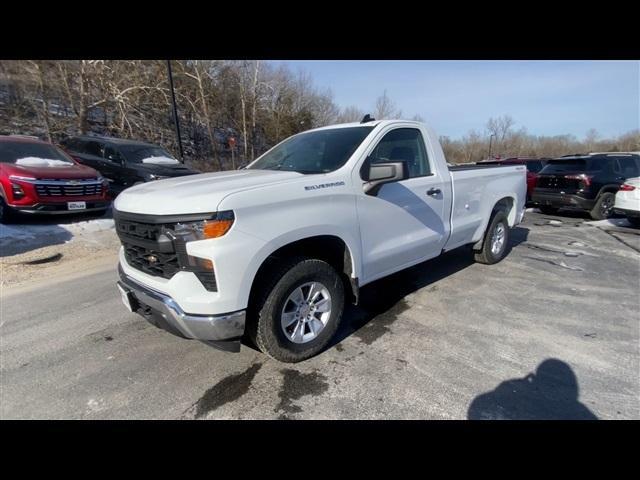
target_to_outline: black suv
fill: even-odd
[[[144,142],[107,137],[91,136],[76,136],[63,140],[60,145],[80,163],[87,165],[97,170],[110,181],[110,189],[116,193],[123,189],[136,184],[159,179],[200,173],[185,166],[177,160],[168,152],[160,146]]]
[[[588,211],[593,219],[599,220],[607,218],[612,215],[615,199],[615,195],[621,185],[626,179],[640,176],[640,155],[631,153],[606,153],[602,154],[578,155],[567,156],[549,160],[545,167],[539,172],[537,182],[532,197],[533,203],[537,205],[544,214],[555,214],[559,208],[572,208]]]

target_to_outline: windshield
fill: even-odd
[[[597,171],[601,170],[603,166],[600,162],[594,161],[591,159],[582,159],[568,159],[567,160],[561,159],[550,160],[541,171],[542,174],[550,174],[570,172],[574,172],[578,171],[580,172]]]
[[[142,163],[143,159],[163,157],[175,160],[176,164],[178,162],[171,154],[161,147],[157,146],[141,145],[132,145],[128,146],[121,146],[120,149],[126,158],[127,161],[133,163]]]
[[[367,127],[348,127],[314,131],[296,135],[286,140],[262,156],[250,165],[247,169],[277,170],[290,171],[306,174],[328,173],[342,167],[374,127]]]
[[[0,141],[0,163],[17,163],[27,165],[31,163],[35,166],[36,163],[41,163],[49,161],[55,161],[52,163],[64,163],[73,164],[74,162],[61,151],[52,145],[44,143],[37,143],[14,141]]]

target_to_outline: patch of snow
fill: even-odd
[[[584,223],[590,225],[600,227],[629,227],[630,225],[626,218],[612,218],[596,221],[588,221]]]
[[[180,163],[178,160],[169,157],[161,156],[156,156],[152,157],[149,157],[142,160],[142,163],[158,164],[161,165],[165,164],[172,165]]]
[[[73,166],[73,163],[65,161],[55,159],[51,159],[35,157],[26,157],[18,159],[15,163],[16,165],[32,167],[49,167],[53,168],[64,167],[68,167]]]
[[[0,225],[0,250],[20,242],[22,247],[39,246],[44,246],[62,238],[69,238],[67,242],[73,241],[77,238],[87,236],[89,239],[92,233],[108,230],[115,228],[113,218],[99,218],[85,221],[80,221],[71,223],[55,224],[28,224]]]

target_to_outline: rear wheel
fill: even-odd
[[[507,216],[503,211],[497,211],[492,217],[485,233],[481,250],[475,252],[475,260],[480,263],[487,264],[493,264],[498,262],[504,258],[507,252],[510,234]]]
[[[273,358],[282,362],[292,363],[302,361],[315,355],[325,348],[335,334],[340,322],[344,305],[344,287],[341,277],[332,266],[321,260],[300,257],[291,260],[279,268],[274,269],[263,281],[261,294],[255,305],[257,314],[248,330],[251,339],[260,350]]]
[[[558,214],[557,213],[559,209],[555,207],[547,206],[540,206],[538,207],[543,214],[552,215]]]
[[[598,198],[594,207],[590,213],[591,217],[595,220],[600,220],[609,218],[612,214],[615,201],[615,197],[614,193],[610,192],[603,192]]]

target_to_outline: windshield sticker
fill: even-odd
[[[323,184],[314,185],[308,186],[304,186],[305,190],[313,190],[332,187],[340,186],[344,186],[346,182],[342,181],[338,181],[340,182],[335,182]]]

